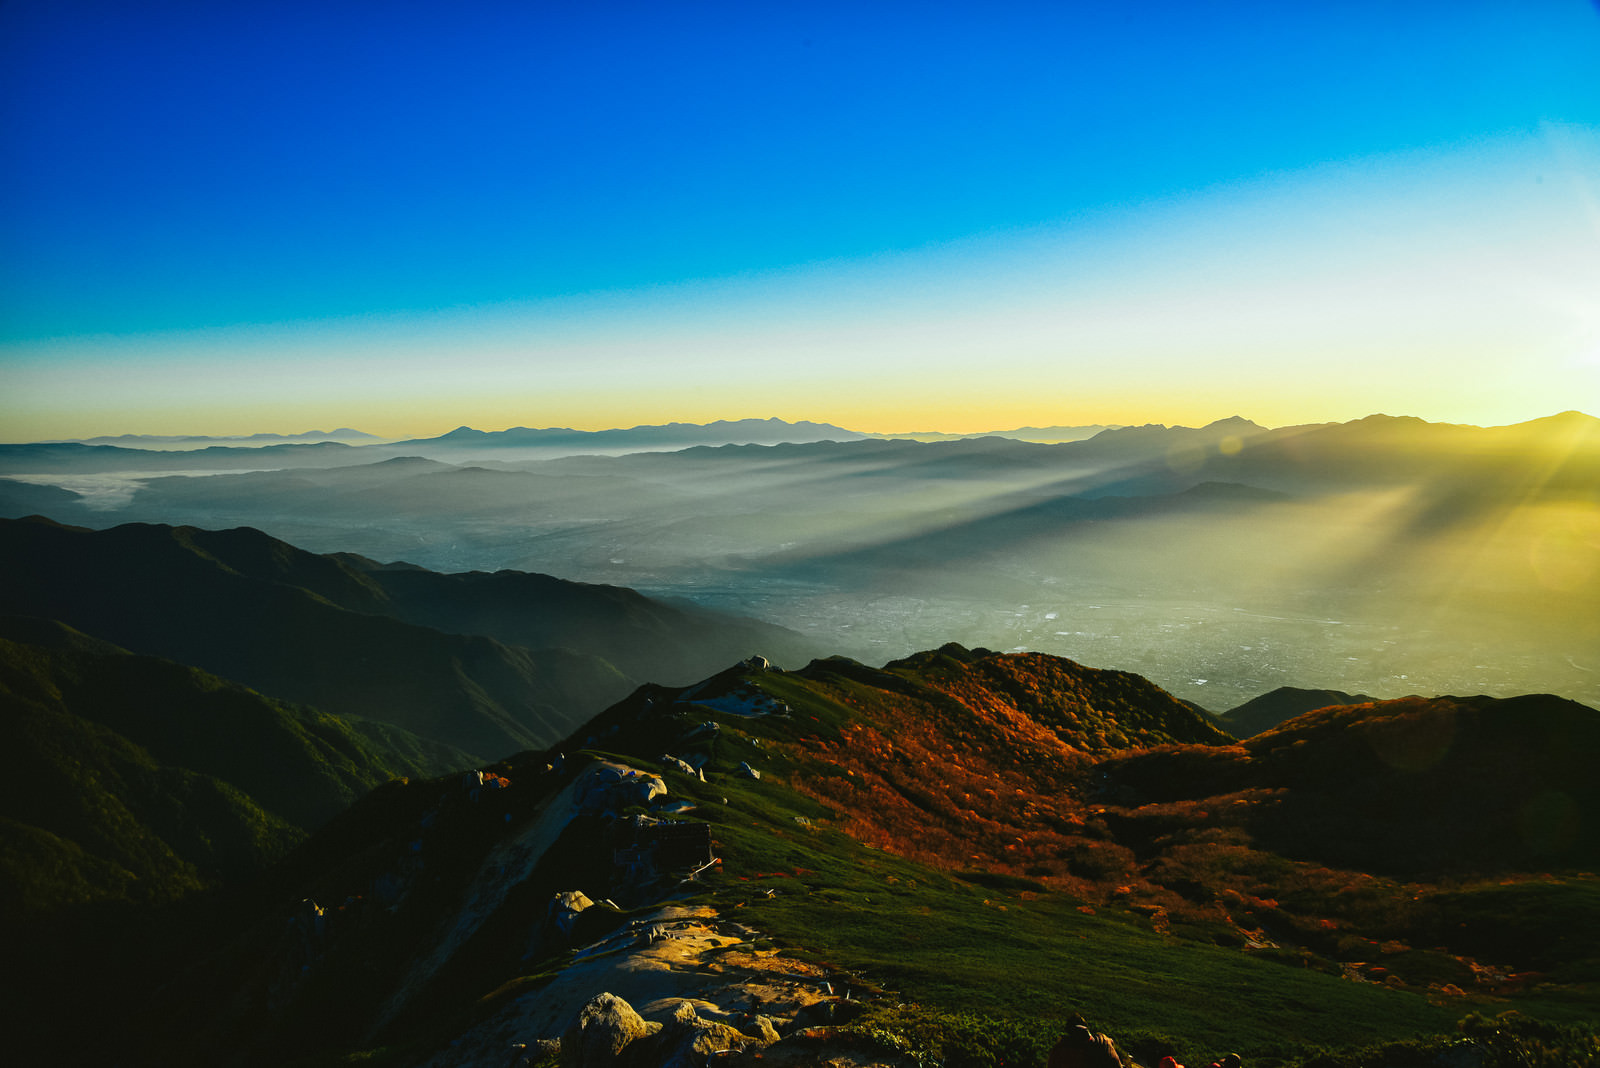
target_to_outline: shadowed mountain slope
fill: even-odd
[[[7,694],[0,749],[0,804],[4,859],[0,876],[7,926],[38,913],[93,902],[127,900],[151,904],[176,900],[214,881],[260,870],[301,838],[304,832],[264,809],[241,791],[215,776],[163,764],[111,729],[39,701]],[[16,654],[0,646],[0,655],[10,659]]]
[[[0,617],[0,701],[7,737],[3,747],[3,812],[9,831],[35,855],[33,878],[5,882],[25,895],[15,906],[26,912],[88,900],[129,896],[160,900],[219,879],[239,878],[278,857],[307,831],[319,827],[372,787],[398,776],[431,776],[472,764],[469,755],[384,724],[354,721],[303,708],[292,708],[197,670],[156,658],[136,656],[52,622]],[[36,860],[43,851],[57,857],[52,864]]]
[[[534,648],[562,647],[599,653],[630,677],[672,684],[692,681],[717,665],[740,659],[757,650],[788,663],[803,660],[813,645],[796,633],[759,621],[701,609],[687,602],[665,603],[623,587],[576,583],[544,575],[510,570],[445,574],[408,566],[388,567],[357,557],[340,557],[383,590],[387,601],[384,611],[402,620],[457,634],[482,634],[510,644]]]
[[[1263,842],[1285,855],[1302,854],[1370,870],[1405,872],[1462,872],[1600,864],[1600,779],[1593,764],[1600,751],[1600,712],[1548,694],[1511,698],[1465,697],[1413,698],[1326,708],[1299,716],[1242,743],[1255,766],[1250,778],[1266,789],[1287,791],[1283,802],[1258,812],[1250,822]]]
[[[1412,698],[1324,708],[1303,714],[1236,745],[1206,750],[1173,746],[1116,756],[1103,763],[1095,795],[1120,838],[1141,848],[1180,836],[1214,832],[1296,859],[1403,877],[1462,877],[1498,871],[1538,871],[1549,867],[1592,868],[1600,861],[1600,789],[1592,774],[1593,756],[1600,751],[1600,711],[1546,694],[1512,698]]]
[[[760,648],[783,657],[809,647],[798,635],[760,622],[652,600],[629,590],[514,572],[441,575],[406,566],[384,566],[354,555],[312,555],[249,528],[217,531],[132,524],[97,533],[41,521],[0,521],[0,546],[12,566],[0,591],[0,611],[55,619],[138,652],[190,663],[288,700],[397,725],[483,755],[548,744],[628,690],[627,672],[680,682]]]
[[[77,514],[82,508],[83,498],[80,494],[52,485],[35,484],[0,478],[0,516],[24,516],[32,514]]]
[[[1280,687],[1218,715],[1218,722],[1239,738],[1248,738],[1303,713],[1330,706],[1360,704],[1375,701],[1373,697],[1366,695],[1354,695],[1338,690]]]
[[[388,722],[475,753],[489,755],[547,743],[628,688],[625,678],[600,658],[559,650],[530,651],[482,637],[451,635],[371,613],[386,598],[380,588],[338,561],[305,553],[249,529],[217,532],[133,524],[98,533],[41,522],[0,523],[0,543],[9,565],[0,605],[8,613],[52,618],[136,652],[177,660],[238,681],[274,696],[335,712]]]

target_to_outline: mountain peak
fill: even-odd
[[[1569,410],[1557,414],[1512,425],[1499,429],[1560,436],[1567,439],[1592,437],[1600,433],[1600,419],[1577,410]]]
[[[1201,429],[1209,431],[1226,431],[1232,433],[1244,432],[1249,433],[1261,433],[1266,432],[1267,428],[1239,415],[1235,415],[1211,422]]]

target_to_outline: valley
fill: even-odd
[[[1345,424],[1267,429],[1237,418],[1201,428],[1129,427],[1055,445],[993,437],[947,441],[797,439],[789,444],[702,444],[674,451],[520,459],[518,439],[474,438],[469,458],[457,440],[334,448],[342,464],[313,452],[315,466],[219,475],[176,475],[122,484],[126,496],[69,493],[69,473],[6,479],[49,456],[13,446],[0,460],[0,515],[38,514],[96,528],[130,521],[255,527],[316,553],[347,552],[449,572],[523,570],[683,599],[801,631],[828,649],[877,663],[951,640],[1000,649],[1032,649],[1141,672],[1188,699],[1219,711],[1285,683],[1381,694],[1550,692],[1600,704],[1600,526],[1600,421],[1576,412],[1515,426],[1483,429],[1377,416]],[[260,450],[235,449],[240,464],[260,465]],[[146,453],[179,470],[184,453]]]

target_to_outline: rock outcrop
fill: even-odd
[[[778,1041],[778,1034],[769,1019],[751,1016],[747,1033],[724,1021],[702,1018],[693,1001],[681,1000],[665,1025],[644,1020],[627,1001],[608,992],[595,996],[582,1009],[560,1039],[560,1061],[562,1068],[701,1068],[711,1056],[742,1052]]]
[[[662,1025],[647,1022],[624,1000],[610,993],[600,993],[581,1009],[577,1017],[562,1035],[560,1061],[562,1068],[612,1068],[619,1063],[619,1057],[632,1043],[661,1031]]]

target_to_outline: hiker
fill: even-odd
[[[1084,1024],[1076,1024],[1070,1028],[1049,1052],[1046,1068],[1122,1068],[1123,1061],[1113,1040],[1103,1033],[1094,1033]]]

